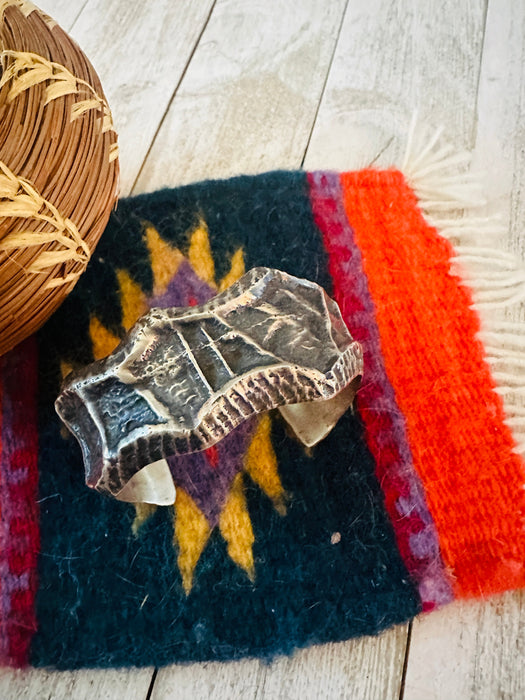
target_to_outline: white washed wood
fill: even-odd
[[[270,665],[258,661],[250,660],[228,663],[213,663],[174,667],[159,672],[150,700],[167,700],[174,697],[199,699],[220,698],[251,700],[330,700],[336,698],[369,698],[385,700],[399,697],[406,640],[406,627],[400,626],[376,638],[370,639],[363,638],[346,643],[328,644],[299,651],[292,657],[279,658]]]
[[[6,700],[146,700],[152,672],[146,673],[146,669],[138,670],[85,670],[73,672],[54,672],[32,669],[17,671],[6,669],[0,669],[0,698]]]
[[[263,679],[264,683],[258,690],[256,700],[332,700],[336,698],[398,700],[400,692],[407,635],[406,625],[401,625],[374,638],[362,638],[344,643],[332,644],[309,648],[300,652],[293,659],[280,659],[267,669]]]
[[[137,0],[90,0],[83,9],[73,27],[71,33],[91,60],[100,77],[112,112],[119,137],[121,172],[121,191],[123,195],[129,194],[165,111],[186,67],[215,0],[158,0],[154,3]]]
[[[525,607],[525,595],[521,593],[508,593],[491,601],[458,603],[414,621],[403,700],[500,700],[521,700],[525,695],[525,636],[523,630]]]
[[[460,700],[512,700],[525,697],[525,594],[517,592],[479,603],[455,604],[414,624],[406,677],[405,700],[427,700],[442,698],[454,698]],[[508,240],[500,243],[508,245],[524,256],[525,172],[524,134],[525,118],[525,5],[508,0],[489,0],[478,99],[478,119],[473,163],[478,170],[490,199],[486,214],[499,214],[508,232]],[[519,317],[525,321],[523,309]]]
[[[348,6],[340,38],[305,162],[306,169],[331,168],[342,170],[367,166],[373,161],[378,167],[400,162],[413,110],[418,110],[420,123],[444,128],[448,138],[456,147],[474,147],[475,109],[484,20],[484,1],[460,2],[453,0],[429,0],[425,2],[378,0],[352,0]]]
[[[511,247],[521,253],[521,257],[525,259],[525,27],[525,3],[512,0],[490,0],[487,15],[487,23],[479,88],[477,132],[473,163],[483,179],[485,189],[490,197],[490,210],[501,215],[509,231],[508,241]]]
[[[167,700],[174,697],[199,699],[211,698],[253,700],[328,700],[337,698],[376,699],[386,700],[399,698],[406,639],[406,626],[399,626],[375,638],[363,638],[344,643],[322,645],[299,651],[292,657],[279,658],[270,665],[258,661],[250,660],[228,663],[212,663],[173,667],[161,670],[155,682],[151,700]]]
[[[259,700],[330,700],[334,698],[353,698],[361,700],[399,700],[407,636],[407,625],[400,625],[376,637],[366,637],[342,643],[322,645],[299,651],[291,657],[280,658],[268,665],[260,661],[248,660],[225,663],[206,663],[187,665],[172,665],[159,670],[150,700],[169,700],[174,697],[198,699],[214,698],[219,700],[235,698]]]
[[[57,21],[60,26],[66,31],[70,30],[81,11],[83,7],[87,4],[88,0],[38,0],[35,4],[43,10],[50,16]]]
[[[329,3],[318,0],[304,0],[300,3],[291,3],[286,0],[219,0],[138,180],[137,191],[150,191],[164,185],[174,185],[207,178],[259,172],[269,169],[299,167],[312,126],[339,28],[346,0],[333,0]]]
[[[174,698],[197,700],[213,699],[222,700],[255,700],[257,692],[264,679],[264,669],[258,660],[245,660],[243,661],[226,663],[212,662],[167,667],[159,671],[152,691],[151,700],[170,700]]]

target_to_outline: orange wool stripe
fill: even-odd
[[[525,586],[525,493],[525,468],[522,459],[512,451],[514,444],[510,429],[505,425],[502,401],[492,389],[495,385],[484,358],[483,347],[475,335],[479,330],[479,317],[471,308],[471,292],[449,271],[453,246],[426,223],[418,207],[416,198],[400,172],[368,170],[341,175],[345,209],[361,253],[371,295],[374,301],[386,370],[407,424],[408,436],[415,466],[425,487],[429,508],[437,528],[444,561],[451,571],[456,597],[477,596]]]

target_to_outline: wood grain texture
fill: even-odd
[[[334,59],[304,165],[305,169],[330,168],[344,170],[364,167],[374,162],[378,167],[400,162],[412,113],[418,110],[420,124],[435,128],[444,127],[448,139],[456,146],[473,148],[475,132],[475,109],[485,14],[485,0],[458,3],[453,0],[435,0],[419,3],[408,0],[355,0],[349,3]]]
[[[265,670],[263,665],[257,660],[244,660],[244,661],[225,663],[200,663],[167,667],[159,671],[155,682],[150,700],[167,700],[173,698],[197,700],[211,698],[234,700],[255,700],[258,690],[264,680]]]
[[[85,670],[73,672],[54,672],[32,669],[16,671],[8,669],[0,669],[0,697],[5,700],[145,700],[151,680],[152,669],[131,670]]]
[[[81,12],[83,7],[87,4],[88,0],[79,0],[75,1],[69,0],[43,0],[36,3],[39,7],[55,20],[64,30],[69,32]]]
[[[325,645],[304,650],[291,659],[280,659],[267,668],[263,679],[263,683],[258,689],[256,700],[329,700],[338,698],[396,700],[399,698],[408,626],[402,625],[388,631],[377,637],[363,638],[344,643]]]
[[[74,25],[71,33],[89,57],[99,74],[109,104],[112,110],[116,129],[119,135],[121,171],[121,191],[124,196],[129,193],[173,94],[182,76],[214,4],[214,0],[157,0],[154,4],[131,0],[88,0]]]
[[[279,658],[270,665],[254,660],[225,663],[196,664],[189,666],[173,666],[159,671],[150,700],[167,700],[174,697],[187,698],[221,698],[251,700],[329,700],[337,698],[366,698],[386,700],[397,700],[399,697],[406,640],[406,626],[399,626],[375,638],[364,638],[344,643],[328,644],[299,651],[292,657]]]
[[[523,618],[525,607],[525,593],[508,593],[493,600],[481,602],[455,603],[440,611],[420,618],[413,623],[413,628],[403,700],[440,700],[448,697],[457,700],[517,700],[525,696],[525,669],[523,663],[525,652],[525,635],[523,631]]]
[[[525,239],[523,225],[525,216],[525,3],[511,0],[490,0],[487,15],[485,38],[479,85],[477,134],[473,158],[473,165],[480,175],[490,199],[488,212],[498,213],[509,233],[507,243],[525,259]]]
[[[307,144],[342,19],[346,0],[334,0],[330,3],[308,0],[292,4],[284,0],[219,0],[204,34],[164,121],[137,183],[137,191],[150,191],[165,185],[175,185],[202,179],[260,172],[267,169],[299,167]]]

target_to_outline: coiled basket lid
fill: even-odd
[[[87,58],[71,38],[50,18],[27,0],[0,0],[0,356],[39,328],[69,293],[82,273],[115,205],[118,185],[118,146],[111,115],[97,75]]]

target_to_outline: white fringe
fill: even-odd
[[[442,144],[442,130],[430,135],[418,127],[415,113],[409,131],[405,155],[401,169],[417,197],[428,222],[453,244],[455,253],[452,263],[452,272],[463,279],[472,292],[474,308],[480,317],[482,329],[479,334],[496,387],[495,391],[502,397],[507,424],[513,433],[516,443],[514,452],[525,455],[525,321],[508,321],[509,314],[516,317],[525,299],[525,264],[516,256],[500,248],[507,232],[498,217],[485,217],[478,210],[486,205],[481,186],[474,175],[469,172],[470,154],[466,152],[457,153],[451,145]]]

